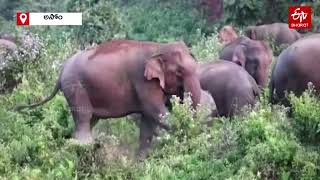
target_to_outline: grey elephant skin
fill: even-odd
[[[273,38],[277,46],[285,45],[289,45],[301,38],[301,34],[294,29],[290,29],[287,23],[271,23],[273,24],[268,24],[256,26],[248,26],[245,31],[245,35],[250,38],[254,40],[268,40],[268,38]]]
[[[72,137],[84,143],[92,143],[91,129],[98,119],[105,118],[113,118],[122,117],[134,113],[142,114],[143,120],[140,124],[140,141],[139,154],[143,155],[150,145],[155,128],[159,126],[168,129],[166,125],[161,123],[160,118],[168,111],[165,105],[166,95],[182,94],[184,92],[177,92],[181,89],[192,94],[193,106],[195,108],[200,101],[200,84],[196,74],[197,65],[184,42],[181,41],[164,44],[144,41],[124,40],[114,40],[100,45],[91,49],[77,53],[65,62],[53,92],[48,98],[39,103],[31,105],[19,106],[15,109],[20,110],[27,107],[31,108],[43,104],[53,98],[58,91],[62,91],[70,107],[75,124],[75,130]]]
[[[270,84],[270,96],[272,104],[279,103],[284,105],[289,106],[288,100],[285,96],[285,92],[292,92],[299,96],[304,91],[308,88],[308,83],[312,82],[318,94],[319,94],[320,90],[320,34],[315,34],[301,39],[291,45],[283,51],[280,54],[276,63],[273,68],[272,73]]]
[[[214,99],[217,109],[218,115],[228,117],[241,113],[241,110],[244,106],[249,105],[254,106],[256,102],[256,99],[259,95],[260,91],[258,86],[253,78],[241,67],[231,62],[223,60],[217,60],[217,61],[201,64],[199,65],[198,70],[198,76],[200,81],[201,87],[204,91],[208,91]]]
[[[216,104],[213,98],[210,93],[210,92],[202,90],[201,93],[200,104],[205,107],[208,108],[209,108],[210,112],[208,113],[211,113],[207,116],[216,117],[217,115],[217,109]]]
[[[240,37],[225,46],[219,54],[219,58],[224,60],[231,61],[245,68],[248,73],[254,78],[257,84],[261,87],[265,87],[267,84],[267,80],[271,63],[272,63],[272,51],[269,46],[265,42],[261,41],[252,40],[246,37]]]

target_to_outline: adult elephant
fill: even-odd
[[[299,95],[308,88],[308,83],[312,82],[315,88],[318,93],[320,92],[320,73],[319,75],[320,67],[320,34],[315,34],[301,39],[291,45],[287,48],[280,54],[276,63],[273,69],[270,84],[270,95],[272,103],[281,103],[289,107],[289,103],[285,95],[285,91],[290,92],[291,91],[297,95]]]
[[[259,86],[264,87],[266,86],[270,65],[272,61],[272,51],[268,45],[265,42],[261,41],[252,40],[246,37],[240,37],[226,45],[220,53],[219,58],[224,60],[231,61],[241,66],[246,69],[249,74],[253,77]]]
[[[301,38],[301,34],[295,30],[294,29],[290,29],[287,23],[271,23],[273,24],[268,24],[256,26],[248,26],[245,31],[245,35],[250,38],[254,40],[268,40],[268,38],[273,38],[277,46],[285,45],[285,44],[289,45]]]
[[[161,116],[167,112],[165,105],[166,96],[176,94],[180,94],[179,90],[192,93],[193,107],[196,107],[200,100],[200,84],[196,74],[197,65],[184,42],[181,41],[164,44],[144,41],[124,40],[114,40],[85,51],[82,51],[74,55],[68,60],[64,64],[53,92],[50,96],[41,102],[31,105],[17,107],[18,110],[28,107],[35,107],[43,104],[53,98],[58,91],[62,91],[70,107],[75,123],[75,130],[72,136],[81,142],[86,143],[92,142],[91,127],[101,118],[111,118],[122,117],[134,113],[140,113],[143,117],[143,121],[140,125],[140,143],[139,152],[142,156],[150,145],[155,128],[159,125],[166,128],[165,124],[161,123]]]
[[[218,60],[218,61],[200,64],[198,68],[198,75],[202,89],[209,92],[213,98],[215,102],[217,110],[218,115],[221,116],[229,117],[234,115],[240,113],[242,108],[247,105],[251,105],[253,106],[256,102],[256,98],[259,94],[259,89],[254,79],[241,67],[231,62],[222,60]]]

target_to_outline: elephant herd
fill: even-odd
[[[75,129],[72,137],[83,143],[90,143],[94,140],[91,135],[91,129],[99,119],[123,117],[128,115],[139,114],[140,123],[139,150],[139,155],[144,155],[151,143],[157,127],[169,130],[169,126],[162,122],[163,116],[170,111],[170,97],[175,94],[182,99],[185,93],[191,93],[192,105],[195,110],[199,105],[204,103],[217,108],[212,108],[212,116],[224,116],[229,117],[239,113],[244,106],[254,106],[261,91],[266,88],[273,57],[272,50],[263,38],[266,32],[275,36],[277,43],[287,43],[292,44],[280,54],[273,67],[270,85],[271,103],[285,103],[284,92],[287,90],[300,93],[307,88],[307,84],[311,81],[319,92],[320,88],[320,35],[316,34],[304,37],[297,35],[296,31],[286,28],[280,23],[248,28],[248,37],[239,37],[236,33],[228,32],[233,30],[232,26],[227,26],[220,31],[219,40],[227,40],[218,60],[201,64],[196,59],[183,41],[164,43],[130,40],[114,40],[103,43],[93,48],[76,53],[64,63],[52,94],[41,102],[35,104],[17,106],[17,110],[35,107],[43,104],[52,99],[59,91],[63,92],[71,111],[75,124]]]

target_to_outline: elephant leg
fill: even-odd
[[[80,87],[75,88],[77,89],[65,89],[64,92],[66,98],[70,107],[71,111],[75,124],[75,129],[72,136],[81,143],[88,144],[93,142],[93,140],[91,132],[90,124],[93,117],[93,109],[88,96],[86,90]]]
[[[156,123],[151,119],[144,115],[142,115],[140,125],[140,130],[139,143],[140,143],[138,155],[142,159],[146,157],[147,153],[147,149],[150,147],[153,137],[154,133],[155,135]]]
[[[134,122],[138,128],[139,126],[140,128],[140,124],[142,120],[140,119],[142,119],[142,115],[140,114],[133,114],[131,115],[130,116],[130,117]],[[163,129],[169,128],[168,126],[162,123],[160,123],[159,126],[165,128]],[[154,131],[154,136],[159,136],[158,132],[156,131]]]
[[[163,128],[167,128],[167,124],[166,126],[161,120],[162,119],[161,115],[165,115],[168,111],[165,105],[165,96],[163,92],[159,87],[159,86],[156,81],[155,84],[144,84],[144,86],[136,86],[140,102],[141,102],[142,116],[140,124],[140,139],[139,156],[146,156],[142,154],[144,154],[146,150],[150,145],[152,141],[152,136],[154,135],[155,129],[159,126]]]
[[[85,113],[77,111],[73,111],[72,113],[75,120],[75,130],[72,137],[80,141],[81,143],[88,144],[93,142],[93,139],[91,133],[90,120],[91,122],[92,114],[90,113]]]
[[[98,123],[99,119],[98,117],[92,117],[90,123],[90,129],[92,130],[97,123]]]

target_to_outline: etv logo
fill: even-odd
[[[289,28],[296,29],[312,29],[312,7],[310,6],[292,6],[288,8],[288,22]]]
[[[29,21],[30,17],[29,19],[30,15],[29,17],[29,12],[17,12],[16,15],[16,24],[21,26],[22,25],[29,25],[30,22]]]

